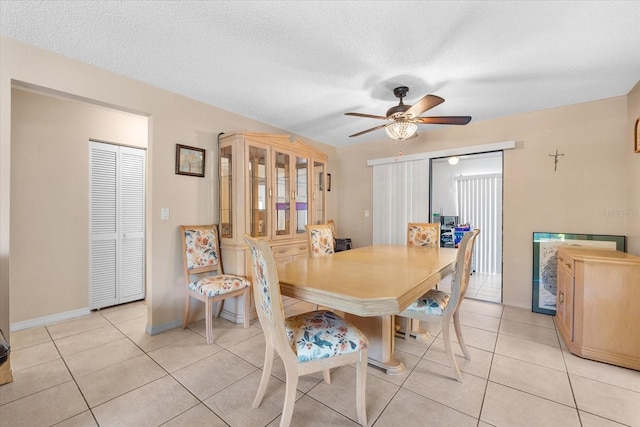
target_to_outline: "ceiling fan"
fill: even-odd
[[[472,116],[450,116],[428,117],[417,117],[422,113],[444,102],[444,98],[429,94],[425,96],[412,106],[403,104],[403,98],[407,95],[409,88],[405,86],[401,86],[394,89],[394,95],[401,100],[398,105],[391,108],[386,112],[386,116],[381,116],[350,112],[345,115],[369,118],[388,121],[391,123],[381,125],[350,135],[350,137],[354,137],[362,135],[369,132],[384,128],[389,137],[398,140],[405,140],[413,137],[417,129],[417,124],[441,124],[464,125],[470,122]]]

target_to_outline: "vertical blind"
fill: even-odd
[[[474,255],[474,267],[476,272],[495,274],[501,274],[502,217],[502,173],[481,175],[461,176],[455,178],[456,183],[460,223],[470,223],[472,228],[479,228],[481,232],[476,241]]]
[[[429,204],[429,158],[421,160],[382,164],[373,166],[373,244],[406,244],[408,222],[428,222]]]

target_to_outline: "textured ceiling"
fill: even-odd
[[[382,129],[354,139],[347,136],[382,123],[373,119],[343,116],[350,111],[381,115],[398,102],[391,89],[402,84],[411,89],[405,103],[411,104],[429,92],[447,100],[424,115],[471,115],[477,121],[627,94],[640,78],[640,2],[634,1],[469,1],[432,2],[428,1],[286,1],[0,1],[0,34],[68,56],[329,144],[340,146],[387,138]],[[420,134],[438,125],[421,125]]]

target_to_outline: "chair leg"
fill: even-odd
[[[218,318],[220,317],[221,312],[223,308],[224,302],[226,300],[222,299],[218,301],[215,312],[215,317]]]
[[[450,333],[450,321],[445,321],[444,317],[442,326],[444,343],[445,348],[450,367],[451,367],[454,374],[455,378],[458,382],[463,382],[463,379],[458,368],[452,348],[451,338]]]
[[[274,350],[270,343],[266,342],[265,359],[261,379],[257,393],[253,403],[252,408],[255,409],[259,407],[266,391],[270,376],[274,358]]]
[[[462,335],[461,327],[459,317],[459,311],[456,311],[453,316],[454,325],[457,338],[459,344],[462,350],[464,355],[467,360],[470,360],[470,354],[467,348]]]
[[[298,379],[298,375],[297,366],[293,367],[288,367],[285,363],[286,377],[286,388],[285,397],[280,427],[289,427],[292,417],[295,401]]]
[[[250,305],[251,295],[250,291],[251,287],[247,288],[247,292],[244,293],[244,327],[245,329],[249,328],[250,324]]]
[[[330,371],[329,369],[325,369],[324,371],[323,369],[323,377],[326,384],[330,384],[331,382]]]
[[[213,303],[211,298],[207,298],[205,302],[205,314],[206,336],[207,344],[210,345],[213,343],[212,322],[212,307]]]
[[[408,317],[405,317],[405,340],[407,340],[411,337],[412,325],[412,319]]]
[[[356,371],[357,375],[356,380],[357,381],[356,388],[356,399],[358,422],[363,426],[367,426],[366,403],[366,382],[368,358],[367,358],[367,350],[360,350],[359,359],[356,364]]]
[[[184,311],[183,322],[183,329],[187,327],[188,323],[189,316],[190,312],[190,306],[191,296],[187,294],[186,298],[185,313]]]

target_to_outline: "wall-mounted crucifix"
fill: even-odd
[[[549,156],[554,158],[554,173],[557,169],[558,159],[559,156],[564,156],[564,154],[559,154],[557,148],[555,154],[549,154]]]

